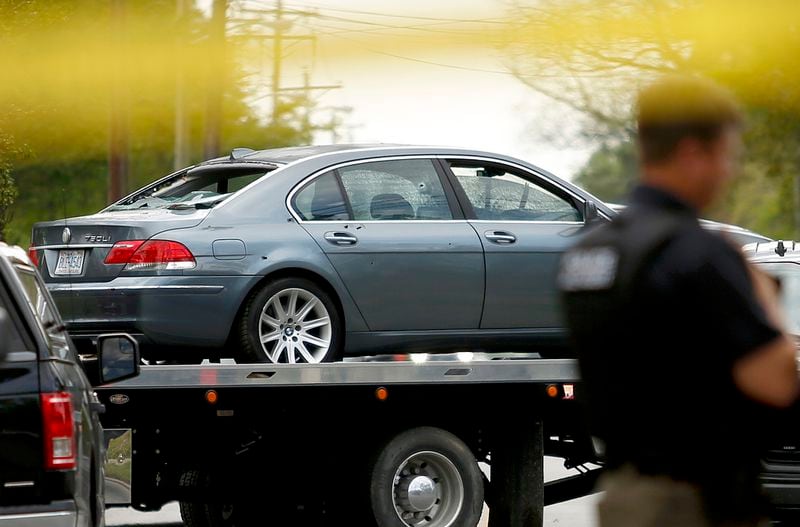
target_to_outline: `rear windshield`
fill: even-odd
[[[140,190],[127,199],[109,207],[106,211],[171,208],[175,209],[190,208],[210,208],[222,202],[234,193],[262,177],[269,171],[262,168],[255,172],[251,167],[245,170],[238,168],[226,168],[228,169],[188,171],[180,173],[170,178]]]

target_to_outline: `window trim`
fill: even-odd
[[[390,224],[412,223],[416,224],[427,223],[460,223],[466,221],[465,215],[461,211],[461,207],[454,193],[448,193],[449,177],[440,164],[440,155],[409,155],[407,156],[395,156],[353,160],[336,164],[317,171],[306,177],[292,187],[285,200],[285,204],[293,219],[299,224],[338,224],[350,222],[361,224]],[[442,186],[451,215],[454,219],[442,220],[419,220],[415,219],[403,220],[353,220],[352,206],[340,178],[339,169],[355,165],[381,162],[411,160],[412,159],[422,159],[430,161]],[[309,220],[303,220],[300,214],[295,210],[294,203],[295,196],[315,180],[330,172],[334,172],[338,183],[343,194],[350,218],[349,220],[325,220],[321,221]]]
[[[542,174],[514,163],[477,156],[438,156],[460,200],[469,221],[485,223],[540,224],[554,224],[585,225],[585,219],[582,207],[586,200],[572,192],[568,189],[551,180]],[[458,181],[456,176],[450,167],[450,161],[465,161],[480,166],[495,166],[510,172],[552,193],[570,203],[580,215],[581,221],[525,220],[487,220],[477,218],[474,208],[462,186]],[[525,175],[519,175],[520,171]]]

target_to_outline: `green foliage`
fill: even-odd
[[[605,144],[595,151],[585,165],[575,176],[574,182],[604,201],[612,203],[623,203],[637,176],[637,160],[634,145],[628,141],[612,145]]]
[[[188,159],[191,165],[204,160],[203,143],[209,93],[213,84],[222,92],[220,144],[221,155],[236,147],[269,148],[310,142],[312,130],[305,117],[312,104],[300,98],[283,97],[280,121],[268,125],[248,102],[250,85],[236,37],[228,39],[223,50],[224,72],[211,72],[207,58],[213,51],[208,42],[209,20],[196,10],[191,10],[179,21],[176,17],[175,0],[141,0],[125,2],[125,37],[116,34],[108,0],[87,0],[83,2],[28,0],[0,8],[0,49],[4,54],[28,54],[37,61],[36,70],[56,59],[40,57],[58,55],[60,41],[68,49],[83,50],[84,44],[93,46],[83,54],[70,52],[47,79],[33,86],[25,75],[19,89],[6,88],[0,95],[6,106],[20,109],[4,115],[0,123],[0,225],[7,241],[27,247],[34,222],[94,213],[107,204],[109,134],[113,95],[127,111],[129,170],[126,191],[130,191],[173,171],[176,97],[179,76],[183,78],[183,108],[188,130]]]

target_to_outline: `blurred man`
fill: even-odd
[[[770,412],[793,403],[798,387],[794,344],[785,331],[774,282],[748,265],[736,248],[699,226],[698,215],[713,202],[736,172],[740,147],[740,112],[733,98],[718,86],[694,77],[669,77],[639,92],[637,121],[642,180],[630,195],[629,206],[619,217],[586,233],[577,246],[563,257],[559,278],[568,323],[578,355],[586,390],[586,402],[594,433],[604,444],[608,470],[601,483],[606,493],[598,507],[601,527],[648,526],[760,526],[766,517],[758,485],[760,444]]]

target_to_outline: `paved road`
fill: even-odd
[[[593,495],[545,508],[545,526],[596,527],[594,519],[594,510],[598,495]],[[107,526],[124,527],[138,525],[146,525],[164,527],[176,527],[182,525],[177,503],[170,503],[159,512],[147,513],[138,512],[132,509],[110,509],[106,515]],[[545,458],[545,479],[549,480],[558,478],[576,473],[573,471],[566,471],[561,465],[561,460],[554,458]],[[488,516],[486,508],[480,527],[487,527]]]

